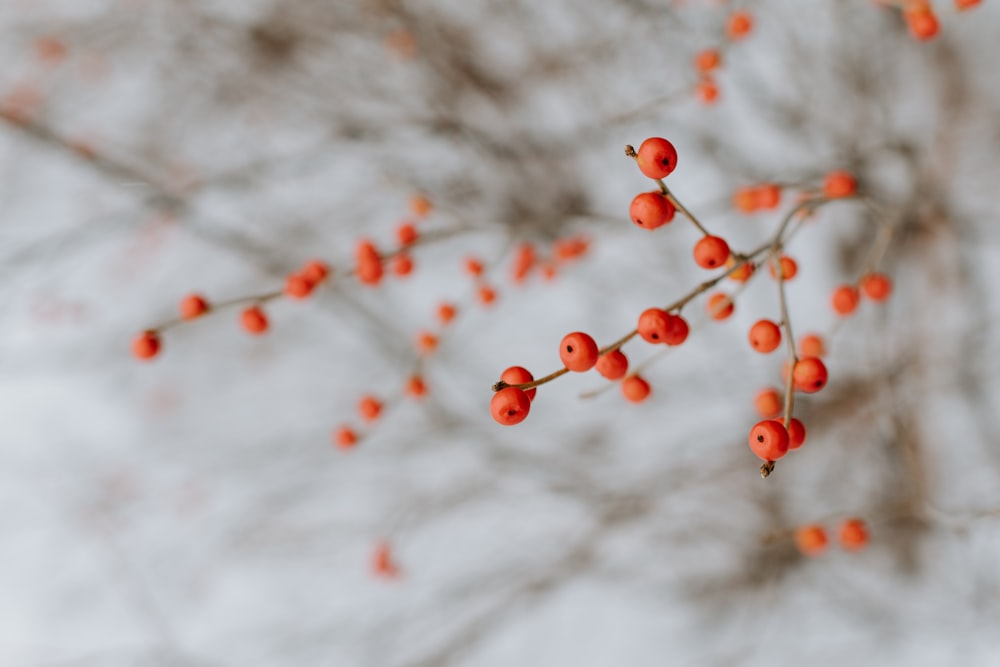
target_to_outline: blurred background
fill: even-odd
[[[891,2],[816,2],[381,0],[4,0],[0,13],[0,667],[232,666],[681,665],[1000,665],[1000,348],[998,341],[1000,88],[996,84],[1000,12],[993,2],[960,13],[951,2],[935,2],[940,32],[918,41]],[[502,428],[489,417],[490,387],[508,365],[523,365],[539,376],[559,368],[558,343],[565,333],[583,329],[605,345],[633,329],[638,312],[679,299],[711,275],[690,261],[698,232],[681,218],[651,234],[629,222],[629,201],[651,185],[622,150],[650,136],[668,137],[680,152],[670,188],[712,231],[744,251],[767,241],[802,192],[814,192],[833,168],[854,172],[866,197],[825,205],[786,246],[800,268],[787,293],[794,330],[826,336],[831,381],[822,392],[795,400],[809,440],[764,480],[745,442],[759,388],[779,384],[780,356],[752,352],[745,331],[757,318],[779,319],[777,292],[767,276],[739,290],[733,318],[710,323],[701,297],[687,307],[691,339],[663,354],[637,340],[623,348],[654,388],[648,401],[633,405],[596,373],[571,374],[541,388],[525,423]],[[269,300],[270,331],[255,337],[240,329],[238,304],[163,332],[161,354],[141,363],[129,351],[135,334],[174,319],[180,298],[197,291],[214,303],[282,290],[286,275],[317,256],[329,262],[335,275],[307,300]],[[835,285],[857,280],[882,224],[893,230],[879,267],[894,277],[894,295],[838,322],[828,298]],[[419,228],[412,275],[369,288],[349,275],[361,236],[390,253],[405,220]],[[780,208],[747,216],[732,207],[734,191],[762,181],[784,186]],[[795,549],[794,529],[816,522],[830,533],[829,549],[811,558]],[[837,546],[838,525],[859,516],[871,530],[868,548],[852,554]],[[722,54],[709,103],[695,55],[712,47]],[[538,269],[514,283],[510,264],[525,241],[539,254]],[[379,421],[365,425],[356,405],[368,393],[386,404]],[[726,24],[737,9],[754,18],[749,34],[731,37]],[[331,435],[344,424],[360,434],[355,448],[338,449]],[[587,239],[585,255],[560,260],[559,241]],[[434,354],[423,357],[413,341],[425,329],[439,336]],[[415,402],[402,389],[417,371],[429,395]],[[456,321],[443,328],[434,312],[446,300],[458,308]],[[478,282],[462,268],[470,256],[486,266]],[[410,210],[415,195],[433,204],[426,216]],[[497,291],[494,304],[479,302],[483,284]]]

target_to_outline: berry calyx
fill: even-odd
[[[500,377],[501,381],[509,385],[516,385],[529,383],[534,380],[533,374],[526,369],[520,366],[514,366],[504,370]],[[524,391],[529,401],[533,401],[537,392],[537,388],[532,388]]]
[[[795,365],[793,371],[793,384],[796,389],[805,393],[814,393],[819,391],[824,387],[828,380],[828,371],[821,359],[813,357],[808,357],[799,360]]]
[[[835,312],[842,316],[848,316],[855,312],[860,301],[860,297],[858,289],[852,285],[841,285],[834,290],[831,297],[831,303]]]
[[[811,524],[797,529],[795,533],[795,542],[797,547],[801,553],[807,556],[815,556],[825,551],[828,541],[825,530],[819,524]]]
[[[867,526],[865,522],[858,518],[848,518],[843,521],[839,530],[839,539],[841,547],[848,551],[857,551],[862,549],[866,546],[869,540],[869,535]]]
[[[790,424],[786,427],[789,437],[789,450],[794,450],[800,448],[806,439],[806,430],[801,421],[794,417],[790,419]],[[780,417],[775,420],[784,425],[784,418]]]
[[[507,387],[493,394],[490,404],[491,414],[495,421],[503,425],[514,425],[523,421],[528,415],[530,408],[530,400],[524,391],[515,387]]]
[[[664,195],[658,192],[645,192],[639,194],[631,201],[629,214],[632,221],[637,225],[645,229],[652,230],[669,223],[675,217],[675,207]]]
[[[789,436],[787,430],[780,422],[771,419],[761,421],[754,425],[749,432],[748,443],[752,452],[764,461],[776,461],[787,454],[789,447]]]
[[[595,366],[599,355],[599,349],[593,338],[586,333],[578,332],[573,332],[564,337],[560,345],[560,358],[565,367],[571,371],[580,372],[588,371]]]
[[[192,320],[197,318],[208,312],[209,308],[207,300],[202,296],[198,294],[190,294],[181,301],[179,306],[180,316],[182,320]]]
[[[618,380],[622,378],[626,375],[628,368],[628,360],[625,354],[619,349],[613,349],[601,355],[600,356],[595,366],[596,370],[604,377],[610,380]]]
[[[867,298],[877,302],[887,299],[891,294],[893,286],[890,278],[886,275],[882,273],[871,273],[862,277],[859,283],[861,291]]]
[[[676,168],[677,158],[677,151],[671,142],[663,138],[651,137],[642,142],[636,154],[636,162],[641,172],[646,176],[652,179],[661,179],[666,177]]]
[[[695,244],[693,252],[695,262],[701,267],[707,269],[713,269],[724,265],[730,255],[730,249],[727,242],[720,237],[708,235],[703,237]]]
[[[631,375],[622,380],[621,389],[624,396],[628,401],[636,403],[644,401],[651,394],[651,388],[648,382],[638,375]]]
[[[780,328],[777,324],[769,320],[763,319],[758,321],[750,328],[748,337],[751,347],[758,352],[766,354],[772,352],[777,349],[781,342],[782,336]]]
[[[253,306],[246,309],[241,313],[240,322],[244,330],[253,335],[260,335],[266,332],[269,327],[269,321],[261,307],[257,306]]]
[[[159,352],[161,348],[161,343],[158,335],[155,331],[149,330],[141,333],[132,341],[132,352],[134,357],[141,360],[149,360],[155,357]]]

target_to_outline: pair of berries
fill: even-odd
[[[655,180],[663,179],[675,170],[677,161],[677,151],[671,142],[663,138],[653,137],[643,141],[635,155],[638,167],[645,176]],[[675,215],[676,208],[669,198],[660,191],[640,193],[632,201],[630,207],[630,218],[637,225],[645,229],[652,230],[671,222]]]
[[[752,452],[764,461],[776,461],[785,456],[789,451],[801,448],[806,438],[806,430],[803,424],[797,418],[792,418],[787,429],[784,423],[784,418],[762,420],[751,428],[748,438],[748,443]]]
[[[828,545],[828,539],[825,528],[817,523],[799,527],[795,532],[794,539],[797,547],[802,554],[809,556],[816,556],[825,551]],[[838,531],[839,541],[842,548],[847,551],[857,551],[863,549],[869,541],[869,535],[866,523],[858,518],[848,518],[841,523]]]
[[[871,273],[862,277],[857,286],[851,285],[841,285],[834,290],[831,297],[831,304],[836,313],[842,316],[847,316],[854,313],[858,306],[862,294],[873,301],[878,302],[886,300],[892,292],[892,280],[883,273]]]

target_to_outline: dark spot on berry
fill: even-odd
[[[518,412],[514,409],[509,409],[507,413],[507,416],[511,417],[516,415],[517,413]]]
[[[757,438],[758,442],[763,443],[765,439],[766,438],[762,435],[758,435]]]
[[[572,353],[574,350],[572,346],[573,345],[567,345],[566,348],[567,353]]]

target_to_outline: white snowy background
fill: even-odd
[[[926,44],[909,37],[896,9],[855,1],[749,3],[755,32],[725,49],[718,104],[706,107],[695,99],[694,53],[723,43],[729,3],[655,1],[5,0],[0,4],[0,108],[27,110],[0,125],[0,667],[602,665],[1000,665],[1000,394],[998,197],[1000,12],[991,0],[966,14],[938,1],[942,34]],[[872,215],[856,201],[828,205],[788,245],[801,273],[787,288],[795,331],[830,333],[830,386],[796,402],[809,439],[765,481],[745,443],[758,387],[777,383],[780,359],[751,352],[744,333],[755,319],[778,316],[775,285],[765,276],[740,293],[732,320],[708,324],[701,299],[685,310],[695,329],[688,343],[662,356],[637,340],[624,348],[654,387],[648,402],[628,405],[614,387],[586,400],[579,395],[605,386],[596,374],[563,377],[541,389],[526,422],[501,428],[489,416],[490,385],[513,363],[543,374],[558,368],[557,343],[566,332],[584,329],[604,344],[630,331],[640,310],[674,301],[707,277],[689,258],[697,232],[680,219],[651,235],[628,222],[628,202],[649,184],[622,151],[649,136],[668,136],[681,154],[670,188],[714,231],[745,250],[768,238],[795,197],[786,190],[780,211],[745,217],[729,208],[734,188],[766,180],[814,189],[831,168],[851,168],[897,229],[882,266],[897,283],[893,299],[836,325],[827,299],[834,285],[855,279],[874,236]],[[426,192],[436,207],[420,229],[441,237],[414,250],[417,272],[373,290],[341,276],[305,302],[269,304],[272,330],[260,338],[241,331],[234,308],[165,332],[161,357],[142,364],[129,355],[134,334],[173,317],[178,299],[195,290],[217,300],[273,291],[302,261],[322,256],[343,276],[361,235],[389,248],[413,193]],[[511,244],[577,234],[591,238],[591,252],[547,282],[536,275],[519,287],[507,280]],[[398,398],[418,359],[412,341],[445,298],[459,303],[460,315],[423,368],[431,394],[422,404]],[[393,407],[351,452],[334,448],[330,437],[366,392],[384,397]],[[870,548],[852,555],[836,547],[836,525],[844,516],[862,516],[872,528]],[[812,521],[828,526],[832,547],[814,559],[798,555],[789,531]],[[491,309],[478,305],[461,261],[480,255],[500,296]],[[371,573],[372,551],[387,539],[402,575],[388,581]],[[67,48],[60,58],[45,50],[54,38]]]

